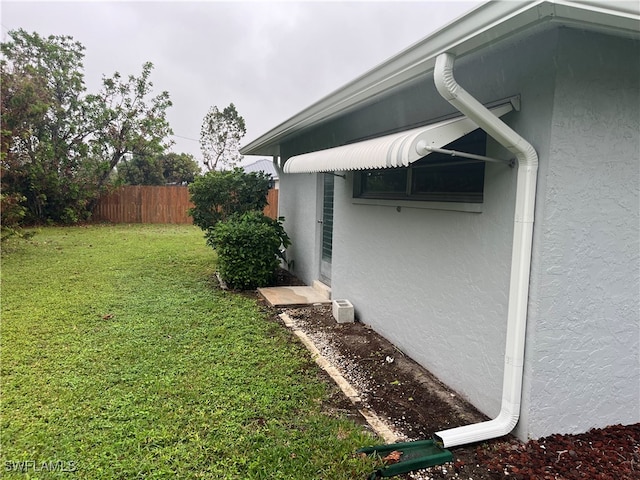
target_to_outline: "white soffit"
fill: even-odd
[[[429,147],[440,148],[479,128],[470,118],[462,116],[414,129],[342,146],[303,154],[291,157],[286,162],[283,169],[285,173],[309,173],[375,169],[401,167],[405,167],[425,156],[417,151],[417,143],[424,140]],[[491,109],[495,116],[500,117],[513,110],[511,102]]]

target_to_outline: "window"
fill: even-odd
[[[470,203],[482,203],[483,199],[485,163],[481,161],[467,159],[434,152],[413,163],[410,167],[359,171],[354,175],[354,197],[361,198]],[[486,155],[486,133],[480,129],[476,130],[445,146],[444,149],[453,150],[480,155]]]

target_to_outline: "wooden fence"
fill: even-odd
[[[184,186],[124,186],[101,198],[93,211],[93,219],[99,222],[126,223],[175,224],[192,224],[192,218],[187,214],[187,210],[193,206],[189,199],[188,187]],[[271,189],[267,195],[268,204],[263,213],[272,218],[276,218],[278,209],[278,190]]]
[[[278,208],[279,190],[273,188],[268,191],[267,198],[267,205],[263,211],[264,215],[273,219],[276,219],[278,216]]]

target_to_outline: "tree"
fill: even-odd
[[[96,133],[90,141],[93,154],[104,161],[96,173],[99,188],[107,181],[110,173],[127,154],[152,157],[160,154],[173,143],[166,138],[173,133],[166,118],[166,111],[172,104],[166,91],[152,98],[147,98],[151,95],[153,84],[149,79],[153,66],[151,62],[146,62],[139,77],[129,75],[125,80],[117,71],[112,77],[104,78],[101,93],[88,97],[92,106],[93,120],[98,127]]]
[[[157,156],[141,155],[135,154],[129,158],[126,156],[117,164],[118,179],[118,183],[133,185],[151,185],[184,184],[192,183],[196,177],[200,172],[200,167],[192,155],[184,153],[178,154],[172,152]]]
[[[26,219],[33,221],[48,219],[65,222],[79,220],[86,200],[84,192],[73,180],[87,151],[85,140],[93,132],[91,123],[88,119],[83,96],[85,90],[82,70],[83,46],[68,36],[51,36],[44,38],[35,33],[30,34],[21,29],[9,32],[12,41],[0,44],[4,59],[0,62],[2,79],[2,175],[3,191],[13,195],[23,196],[27,209]]]
[[[177,154],[173,152],[159,156],[162,166],[165,183],[172,184],[191,184],[201,173],[201,167],[192,155],[185,153]]]
[[[163,185],[166,183],[163,174],[163,168],[157,157],[149,157],[135,154],[130,158],[124,157],[117,165],[118,183],[130,185]]]
[[[10,75],[7,71],[7,62],[0,62],[1,80],[0,85],[0,98],[2,115],[0,115],[0,137],[1,141],[0,158],[0,213],[1,217],[0,226],[0,238],[3,240],[20,232],[20,227],[27,213],[25,205],[27,200],[18,190],[15,185],[27,183],[28,179],[25,173],[21,171],[21,164],[29,161],[24,148],[14,148],[15,143],[28,145],[31,134],[30,126],[38,123],[46,110],[47,100],[46,90],[37,77]]]
[[[152,84],[149,79],[153,64],[145,63],[140,77],[130,76],[125,80],[117,73],[103,80],[103,89],[98,95],[86,95],[83,70],[84,47],[70,36],[41,36],[19,30],[9,32],[10,40],[0,45],[3,56],[0,65],[2,96],[2,142],[0,164],[3,194],[26,207],[25,221],[33,223],[49,221],[71,223],[88,218],[93,204],[111,179],[113,168],[125,154],[160,155],[169,143],[165,139],[171,132],[165,114],[171,104],[167,91],[150,99]]]
[[[234,167],[242,158],[239,152],[240,141],[246,133],[245,121],[238,113],[233,103],[220,112],[216,106],[212,107],[204,118],[201,128],[200,141],[201,149],[205,165],[209,171],[216,170],[219,166],[224,169],[224,167]]]

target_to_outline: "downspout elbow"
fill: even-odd
[[[489,421],[473,424],[438,432],[433,436],[436,443],[442,448],[446,448],[478,442],[492,438],[497,438],[509,434],[518,422],[519,416],[512,408],[503,408],[497,417]]]
[[[449,53],[443,53],[436,58],[434,73],[434,81],[436,88],[440,95],[462,113],[472,119],[484,130],[517,157],[518,165],[522,167],[530,166],[537,169],[538,163],[538,157],[534,148],[524,139],[493,114],[474,97],[461,87],[454,78],[453,71],[455,56]]]
[[[455,61],[455,56],[448,53],[443,53],[436,58],[434,73],[434,82],[437,90],[442,97],[450,103],[457,100],[458,96],[458,90],[459,86],[456,81],[453,75],[453,69]]]

